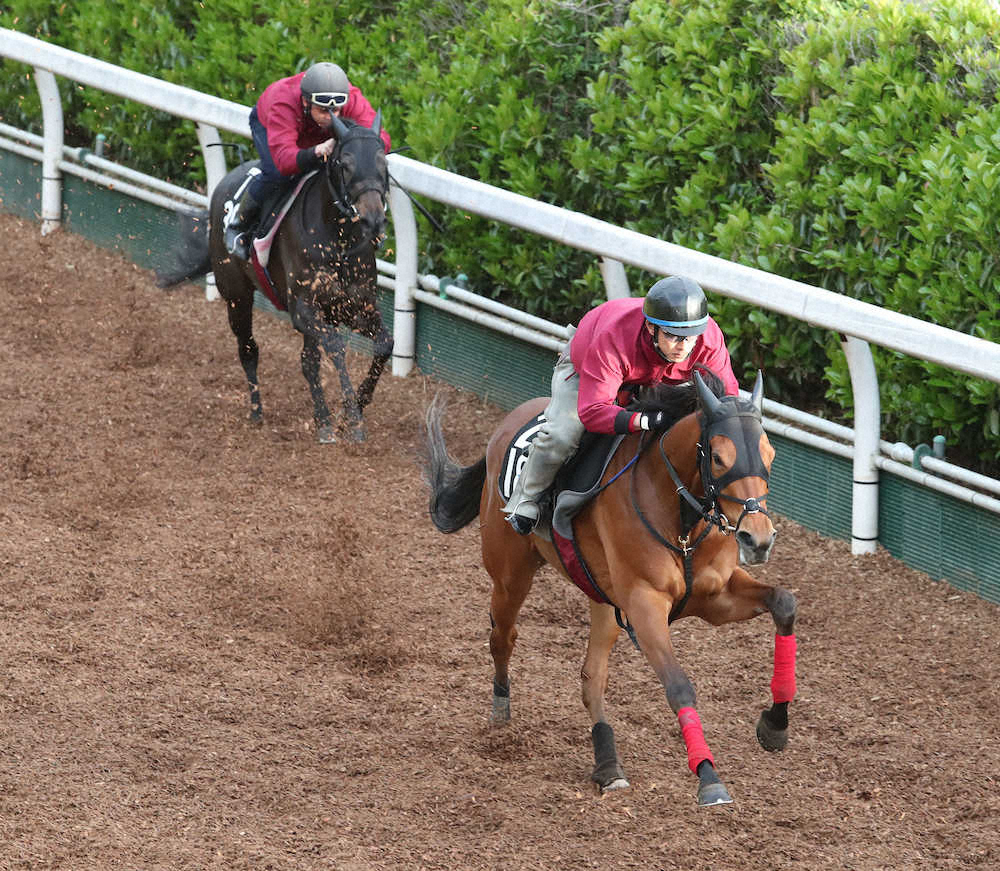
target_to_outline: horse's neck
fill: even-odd
[[[333,207],[328,185],[321,171],[308,180],[299,197],[298,210],[298,218],[302,228],[307,237],[323,230],[328,226],[332,217]]]
[[[298,252],[297,256],[305,255],[307,260],[317,265],[327,265],[340,241],[344,218],[334,203],[330,187],[321,171],[308,180],[293,205],[289,223],[294,229],[294,235],[290,240],[292,249]]]

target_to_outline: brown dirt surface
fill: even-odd
[[[780,517],[775,557],[755,574],[789,588],[799,597],[799,673],[788,750],[771,755],[758,748],[753,726],[769,695],[773,627],[768,617],[721,629],[683,620],[672,629],[677,651],[698,689],[700,718],[734,805],[699,810],[678,727],[651,669],[622,636],[612,654],[610,711],[631,789],[601,797],[589,781],[592,753],[579,685],[589,602],[550,568],[541,572],[523,611],[512,670],[513,722],[500,730],[488,728],[492,670],[488,647],[488,579],[479,562],[476,525],[448,537],[431,527],[419,468],[420,422],[426,403],[439,389],[449,396],[448,447],[465,464],[479,458],[501,411],[425,376],[383,379],[368,414],[370,440],[361,446],[317,444],[295,334],[288,324],[261,313],[257,319],[265,424],[250,425],[243,376],[222,306],[191,285],[170,293],[156,289],[151,273],[64,231],[42,238],[37,223],[0,215],[9,263],[0,276],[0,412],[0,562],[3,681],[0,691],[0,869],[504,869],[936,869],[1000,867],[999,608],[900,565],[883,552],[866,558]],[[352,352],[351,367],[359,375],[367,361]]]

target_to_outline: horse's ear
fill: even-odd
[[[348,130],[347,126],[340,118],[335,115],[331,115],[332,126],[337,138],[342,139],[346,134]]]
[[[762,372],[758,369],[757,377],[751,395],[751,401],[758,413],[762,415],[763,389],[763,381]]]
[[[375,117],[371,126],[372,130],[379,134],[381,133],[382,125],[382,121],[381,108],[376,113]]]
[[[721,406],[721,402],[712,392],[705,383],[699,372],[696,369],[693,373],[693,378],[699,397],[700,402],[710,418],[715,416]]]

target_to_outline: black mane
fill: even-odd
[[[662,383],[646,387],[640,387],[627,407],[628,410],[646,413],[664,412],[666,420],[663,429],[667,429],[683,417],[698,410],[699,406],[697,388],[692,380],[681,384],[670,384]],[[720,398],[725,395],[725,386],[721,378],[712,371],[702,366],[697,366],[697,370],[704,383],[715,396]]]

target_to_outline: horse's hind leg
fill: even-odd
[[[625,788],[629,785],[617,753],[613,730],[606,718],[605,697],[608,681],[608,658],[619,633],[619,629],[610,606],[591,602],[591,621],[586,657],[581,671],[583,703],[589,712],[592,724],[591,735],[594,753],[595,765],[591,778],[603,792]]]
[[[507,533],[509,527],[504,522],[499,539],[488,548],[486,537],[483,538],[483,563],[493,580],[490,610],[491,629],[490,648],[494,663],[493,696],[490,724],[497,725],[506,723],[511,719],[509,663],[517,636],[516,619],[531,586],[534,573],[538,565],[531,556],[530,545],[523,539],[511,542]],[[503,523],[494,518],[493,523]],[[509,535],[517,535],[511,529]]]
[[[244,295],[227,299],[227,314],[230,327],[237,339],[239,359],[247,379],[250,395],[250,420],[258,424],[262,419],[262,408],[257,371],[259,356],[259,350],[252,334],[253,298],[252,292],[249,296]]]

